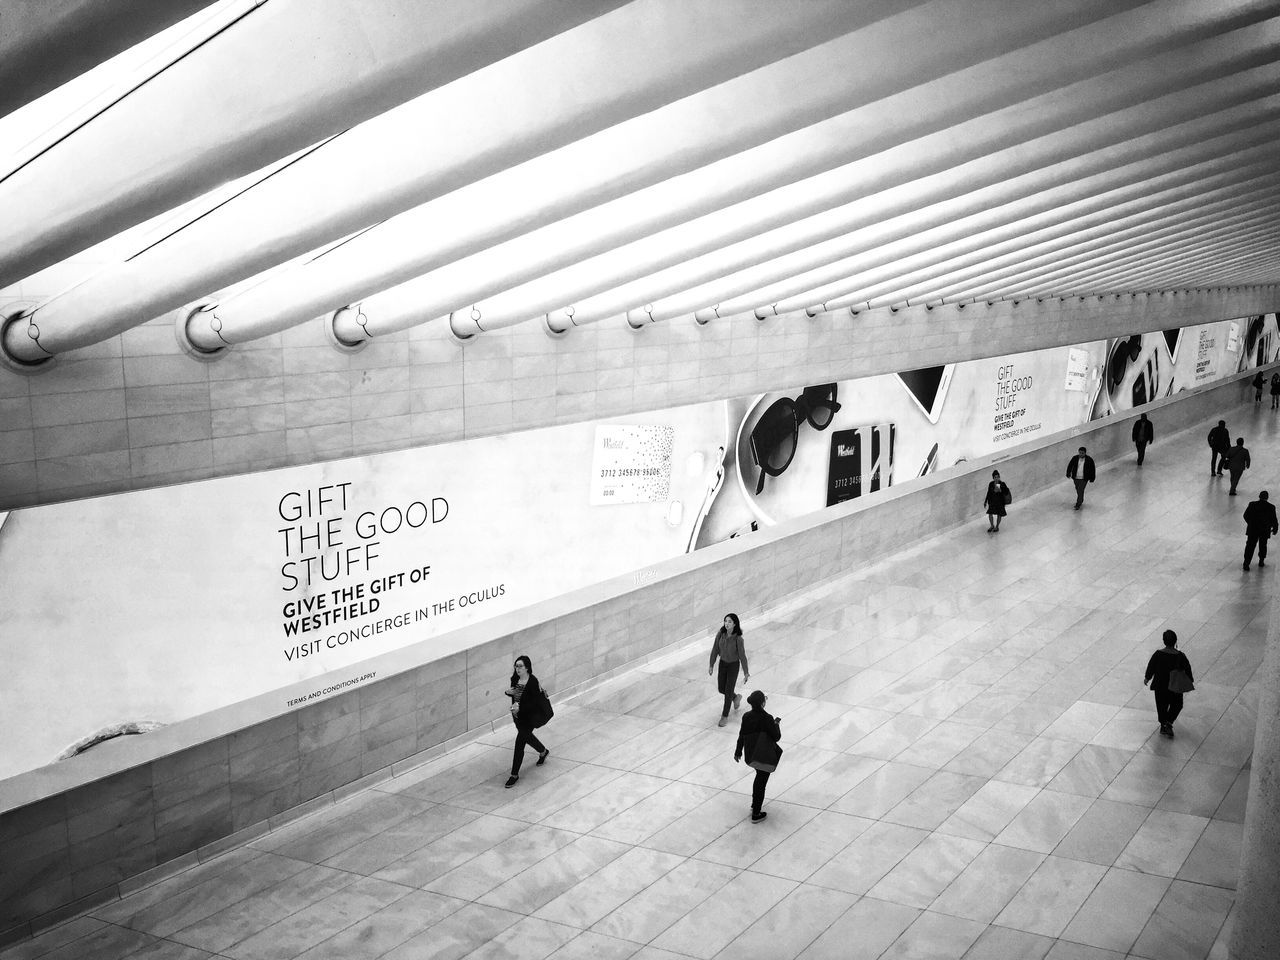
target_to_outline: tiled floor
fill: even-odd
[[[528,762],[517,788],[504,790],[512,735],[502,731],[3,953],[2,957],[282,960],[289,958],[634,958],[1002,960],[1196,960],[1226,957],[1257,699],[1251,683],[1265,640],[1271,568],[1241,573],[1242,509],[1264,483],[1280,493],[1280,416],[1250,405],[1228,414],[1233,433],[1243,431],[1256,464],[1232,499],[1225,479],[1209,479],[1202,428],[1154,446],[1141,470],[1131,460],[1103,468],[1082,512],[1073,512],[1071,484],[1018,502],[999,535],[986,534],[984,518],[888,562],[862,569],[745,628],[753,677],[783,721],[785,758],[770,784],[765,823],[747,821],[751,771],[731,760],[736,727],[716,728],[717,699],[705,669],[708,641],[562,704],[544,736],[553,753],[544,768]],[[1158,736],[1151,697],[1141,684],[1146,659],[1166,626],[1177,630],[1199,680],[1171,741]]]

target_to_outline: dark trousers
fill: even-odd
[[[1229,493],[1235,493],[1237,488],[1238,483],[1243,473],[1243,468],[1238,470],[1231,468],[1233,469],[1229,469],[1230,483]]]
[[[1211,452],[1211,474],[1220,474],[1222,469],[1225,464],[1225,458],[1220,451],[1213,449]]]
[[[1075,506],[1079,507],[1083,502],[1085,490],[1087,485],[1087,481],[1083,479],[1073,479],[1073,483],[1075,487],[1077,496],[1076,502]]]
[[[1266,532],[1247,531],[1244,558],[1244,565],[1249,565],[1252,561],[1256,545],[1259,561],[1265,561],[1267,554],[1267,545],[1270,533]]]
[[[1183,694],[1165,690],[1153,690],[1157,711],[1158,721],[1161,725],[1174,723],[1183,706]]]
[[[545,752],[545,748],[535,734],[532,726],[517,722],[517,736],[514,749],[511,776],[518,776],[521,767],[526,745],[532,746],[540,754]]]
[[[720,659],[718,678],[718,690],[724,697],[722,716],[728,717],[733,702],[734,690],[740,667],[739,661],[727,662]]]
[[[1137,457],[1137,464],[1141,465],[1144,461],[1145,449],[1147,445],[1147,441],[1136,441]]]
[[[752,791],[752,813],[757,814],[761,811],[767,783],[770,775],[768,771],[757,770],[754,781]]]

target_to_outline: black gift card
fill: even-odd
[[[890,423],[840,430],[832,435],[828,474],[827,507],[892,485],[894,450],[896,443],[896,425]]]
[[[827,507],[859,496],[862,492],[862,434],[858,428],[836,431],[832,436],[828,478]]]

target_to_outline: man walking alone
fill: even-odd
[[[1139,418],[1133,425],[1132,436],[1137,452],[1137,465],[1143,465],[1146,446],[1154,440],[1153,425],[1148,419],[1146,414],[1141,414]]]
[[[1095,480],[1096,473],[1093,459],[1087,455],[1086,447],[1080,446],[1077,455],[1070,460],[1067,467],[1066,476],[1072,479],[1075,486],[1077,497],[1074,507],[1075,511],[1081,509],[1086,485]]]
[[[1229,495],[1236,495],[1238,483],[1242,473],[1251,466],[1249,451],[1245,448],[1243,438],[1237,438],[1235,446],[1230,449],[1223,459],[1227,466],[1231,481]]]
[[[1258,550],[1259,566],[1265,566],[1268,538],[1280,531],[1275,506],[1269,503],[1268,491],[1260,491],[1259,499],[1250,503],[1246,508],[1243,515],[1246,525],[1246,543],[1243,567],[1245,571],[1249,570],[1256,545]]]

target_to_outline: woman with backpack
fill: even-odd
[[[1271,375],[1270,382],[1271,410],[1280,408],[1280,372],[1276,372]]]
[[[550,752],[532,732],[547,723],[553,714],[549,700],[533,673],[529,657],[522,655],[515,659],[510,688],[505,693],[511,700],[510,711],[517,730],[511,773],[505,785],[508,789],[518,782],[526,744],[533,746],[539,755],[536,765],[542,766]]]

